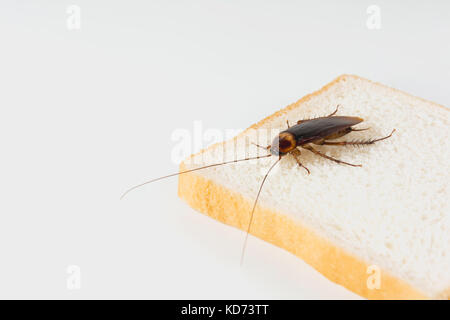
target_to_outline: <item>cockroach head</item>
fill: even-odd
[[[284,131],[279,134],[273,141],[271,145],[270,151],[272,155],[283,156],[297,147],[295,136],[291,133]]]

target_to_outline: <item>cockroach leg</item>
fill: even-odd
[[[358,164],[359,165],[349,163],[338,159],[333,158],[313,148],[312,146],[308,145],[303,145],[301,147],[312,152],[317,155],[335,162],[340,164],[344,164],[355,167],[362,167],[362,165]]]
[[[353,145],[367,145],[372,144],[375,142],[371,140],[362,140],[360,141],[343,141],[335,142],[325,141],[321,144],[324,145],[338,146]]]
[[[358,129],[352,128],[350,126],[350,131],[353,131],[351,132],[356,131],[354,132],[359,131],[363,131],[371,129],[369,128],[371,127]]]
[[[325,117],[330,117],[336,114],[337,113],[340,106],[341,105],[337,105],[335,111]]]
[[[287,126],[289,129],[290,127],[289,120],[286,120]]]
[[[338,110],[340,106],[341,105],[337,105],[335,111],[328,115],[323,117],[318,117],[321,118],[326,118],[334,116],[338,111]],[[297,124],[315,119],[318,119],[316,118],[311,118],[313,119],[307,119],[299,120],[298,119]]]
[[[302,164],[299,158],[301,154],[300,150],[296,149],[295,149],[289,153],[295,158],[295,159],[299,166],[303,168],[307,171],[308,174],[310,174],[310,170]]]
[[[373,140],[372,139],[372,143],[384,140],[390,138],[396,130],[397,129],[393,129],[390,134],[384,137]]]
[[[352,145],[367,145],[390,138],[395,131],[395,128],[389,135],[381,138],[369,140],[351,141],[341,141],[337,142],[325,141],[321,144],[325,145],[339,146]]]

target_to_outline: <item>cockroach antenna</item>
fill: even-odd
[[[245,161],[271,157],[273,154],[266,154],[268,155],[254,157],[250,157],[242,159],[228,161],[220,163],[205,166],[184,171],[179,172],[153,179],[132,187],[124,192],[120,198],[123,199],[127,194],[133,190],[148,184],[167,178],[199,170],[227,164]],[[282,158],[281,155],[278,160],[273,164],[271,166],[264,177],[259,188],[253,207],[251,212],[245,240],[242,251],[241,260],[241,267],[242,265],[247,241],[253,219],[255,209],[261,192],[264,184],[270,172],[275,166]]]
[[[270,172],[282,158],[281,159],[281,155],[278,160],[273,164],[271,166],[268,170],[261,183],[252,209],[246,235],[242,250],[242,251],[240,264],[242,268],[244,256],[247,242],[249,233],[250,233],[251,226],[253,219],[254,213],[257,203],[258,200],[264,184]]]
[[[161,180],[167,178],[195,171],[222,165],[239,162],[258,159],[265,158],[272,156],[272,153],[267,155],[254,157],[250,157],[242,159],[227,161],[220,163],[213,164],[201,167],[188,170],[179,172],[153,179],[132,187],[124,192],[121,196],[120,199],[122,199],[130,192],[145,185]]]

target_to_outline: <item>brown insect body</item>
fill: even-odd
[[[351,126],[356,125],[364,120],[358,117],[338,116],[329,116],[306,120],[301,120],[295,125],[280,133],[273,141],[270,150],[273,155],[285,155],[296,148],[309,143],[321,144],[320,142],[340,137],[352,131]]]

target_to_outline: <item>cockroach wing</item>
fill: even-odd
[[[359,123],[363,121],[363,119],[358,117],[340,116],[333,116],[331,117],[325,117],[317,118],[309,120],[302,121],[302,122],[289,128],[285,132],[291,133],[295,136],[297,140],[297,144],[300,145],[324,138],[333,134],[339,132]]]

